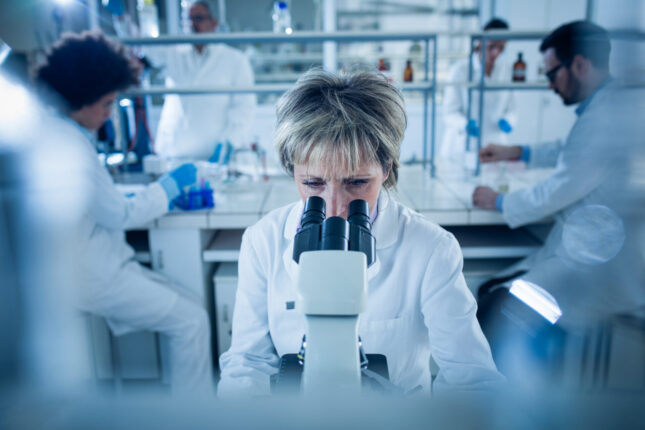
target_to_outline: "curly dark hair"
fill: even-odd
[[[98,31],[85,31],[78,34],[68,33],[63,35],[59,41],[48,51],[45,62],[34,69],[33,74],[38,84],[43,85],[54,91],[62,100],[68,110],[74,111],[97,101],[105,95],[115,91],[120,91],[138,83],[138,78],[140,67],[137,60],[128,54],[125,46],[109,39],[102,33]]]

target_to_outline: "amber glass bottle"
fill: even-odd
[[[413,69],[411,65],[411,60],[407,60],[403,75],[403,81],[406,82],[412,82],[413,80]]]
[[[517,61],[513,64],[512,81],[517,82],[526,82],[526,64],[523,60],[523,56],[522,52],[519,52]]]

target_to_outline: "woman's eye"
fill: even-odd
[[[305,181],[302,183],[306,186],[314,188],[322,187],[324,184],[324,182],[320,181]]]
[[[368,182],[368,180],[364,179],[353,179],[355,180],[350,180],[346,183],[349,183],[347,184],[353,187],[360,187],[367,184]]]

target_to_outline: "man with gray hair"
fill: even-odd
[[[208,159],[213,152],[217,142],[229,141],[234,144],[245,143],[253,118],[256,105],[255,94],[228,94],[222,95],[198,94],[181,96],[171,95],[166,96],[156,137],[156,150],[160,155],[179,158]],[[164,47],[145,51],[154,62],[165,66],[168,86],[185,87],[234,87],[250,86],[254,84],[253,72],[247,57],[238,50],[220,43],[212,44],[200,44],[192,46],[177,45],[170,48]],[[192,32],[204,35],[214,33],[219,23],[214,14],[214,4],[202,0],[193,2],[188,11]]]

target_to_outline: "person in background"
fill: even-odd
[[[88,168],[87,175],[92,197],[80,226],[79,255],[83,256],[79,269],[82,281],[78,299],[80,309],[104,317],[116,336],[135,330],[156,331],[168,337],[171,357],[171,381],[173,390],[196,389],[212,390],[212,379],[209,318],[205,310],[188,296],[184,288],[163,276],[145,268],[136,262],[134,250],[125,242],[124,231],[147,223],[168,212],[171,201],[180,194],[180,190],[196,181],[196,167],[192,164],[183,164],[136,194],[127,197],[117,189],[109,173],[99,162],[95,146],[95,133],[107,119],[119,92],[138,82],[139,64],[127,54],[123,46],[106,38],[101,32],[88,32],[78,34],[65,34],[48,52],[44,62],[35,69],[36,82],[51,103],[76,131],[84,158],[78,161]]]
[[[577,118],[565,142],[527,146],[489,145],[481,149],[479,156],[483,163],[504,160],[525,160],[529,167],[556,167],[551,175],[532,186],[503,194],[485,186],[476,187],[472,196],[473,204],[480,208],[499,211],[508,225],[513,228],[537,222],[551,216],[555,222],[543,246],[514,269],[529,270],[522,277],[548,290],[557,301],[562,311],[562,321],[592,321],[604,316],[631,311],[645,305],[642,283],[627,279],[642,270],[630,264],[617,271],[607,269],[630,258],[628,245],[636,236],[629,233],[630,220],[634,218],[629,213],[628,191],[634,181],[629,177],[640,154],[644,132],[642,101],[638,91],[621,86],[609,73],[610,42],[607,30],[588,21],[576,21],[559,26],[543,40],[540,47],[550,88],[560,96],[565,105],[576,105]],[[499,282],[492,280],[479,289],[480,298],[486,296]]]
[[[397,184],[399,162],[398,158],[406,124],[404,101],[400,93],[381,74],[364,72],[337,75],[319,70],[306,72],[278,102],[275,144],[283,166],[295,179],[301,200],[271,212],[244,232],[239,259],[239,280],[233,319],[232,345],[220,358],[222,378],[217,388],[220,395],[265,395],[270,393],[270,376],[278,372],[280,355],[298,352],[305,329],[304,315],[285,306],[285,302],[296,299],[297,264],[292,260],[294,241],[305,202],[309,196],[319,196],[326,201],[326,215],[347,218],[348,204],[360,198],[368,203],[376,242],[376,261],[368,270],[368,309],[360,316],[359,330],[365,352],[386,355],[391,382],[405,391],[432,391],[486,389],[498,386],[505,379],[497,371],[489,349],[475,318],[476,304],[466,285],[462,272],[462,254],[454,236],[396,201],[387,191]],[[430,372],[430,354],[441,368],[432,383]]]
[[[221,95],[200,94],[182,96],[166,95],[156,136],[155,149],[159,155],[175,158],[202,159],[207,160],[212,156],[217,143],[229,141],[234,145],[245,143],[255,114],[256,98],[254,94],[225,94]],[[154,64],[164,66],[168,86],[185,87],[248,87],[254,84],[253,72],[248,59],[242,52],[226,45],[219,43],[215,44],[178,45],[167,47],[149,48],[144,51]],[[189,18],[193,32],[199,34],[211,34],[216,30],[218,22],[214,15],[214,9],[211,3],[206,1],[194,1],[189,10]]]
[[[445,129],[439,154],[442,159],[463,164],[466,148],[466,140],[468,135],[475,139],[481,132],[486,142],[494,142],[500,144],[506,144],[508,135],[516,124],[515,99],[514,93],[510,91],[490,91],[485,93],[484,100],[485,105],[484,110],[483,125],[477,123],[479,115],[478,105],[479,91],[472,91],[472,100],[470,117],[467,116],[468,102],[468,87],[464,86],[449,85],[444,89],[443,113]],[[498,59],[505,49],[506,40],[487,40],[484,46],[485,52],[484,78],[485,84],[511,82],[511,67]],[[454,64],[450,71],[448,81],[451,85],[469,82],[469,59],[463,59]],[[473,70],[472,81],[479,82],[481,75],[481,61],[482,47],[481,42],[476,47],[472,59]],[[491,31],[508,30],[509,26],[505,21],[498,18],[493,18],[484,27],[484,31]]]

